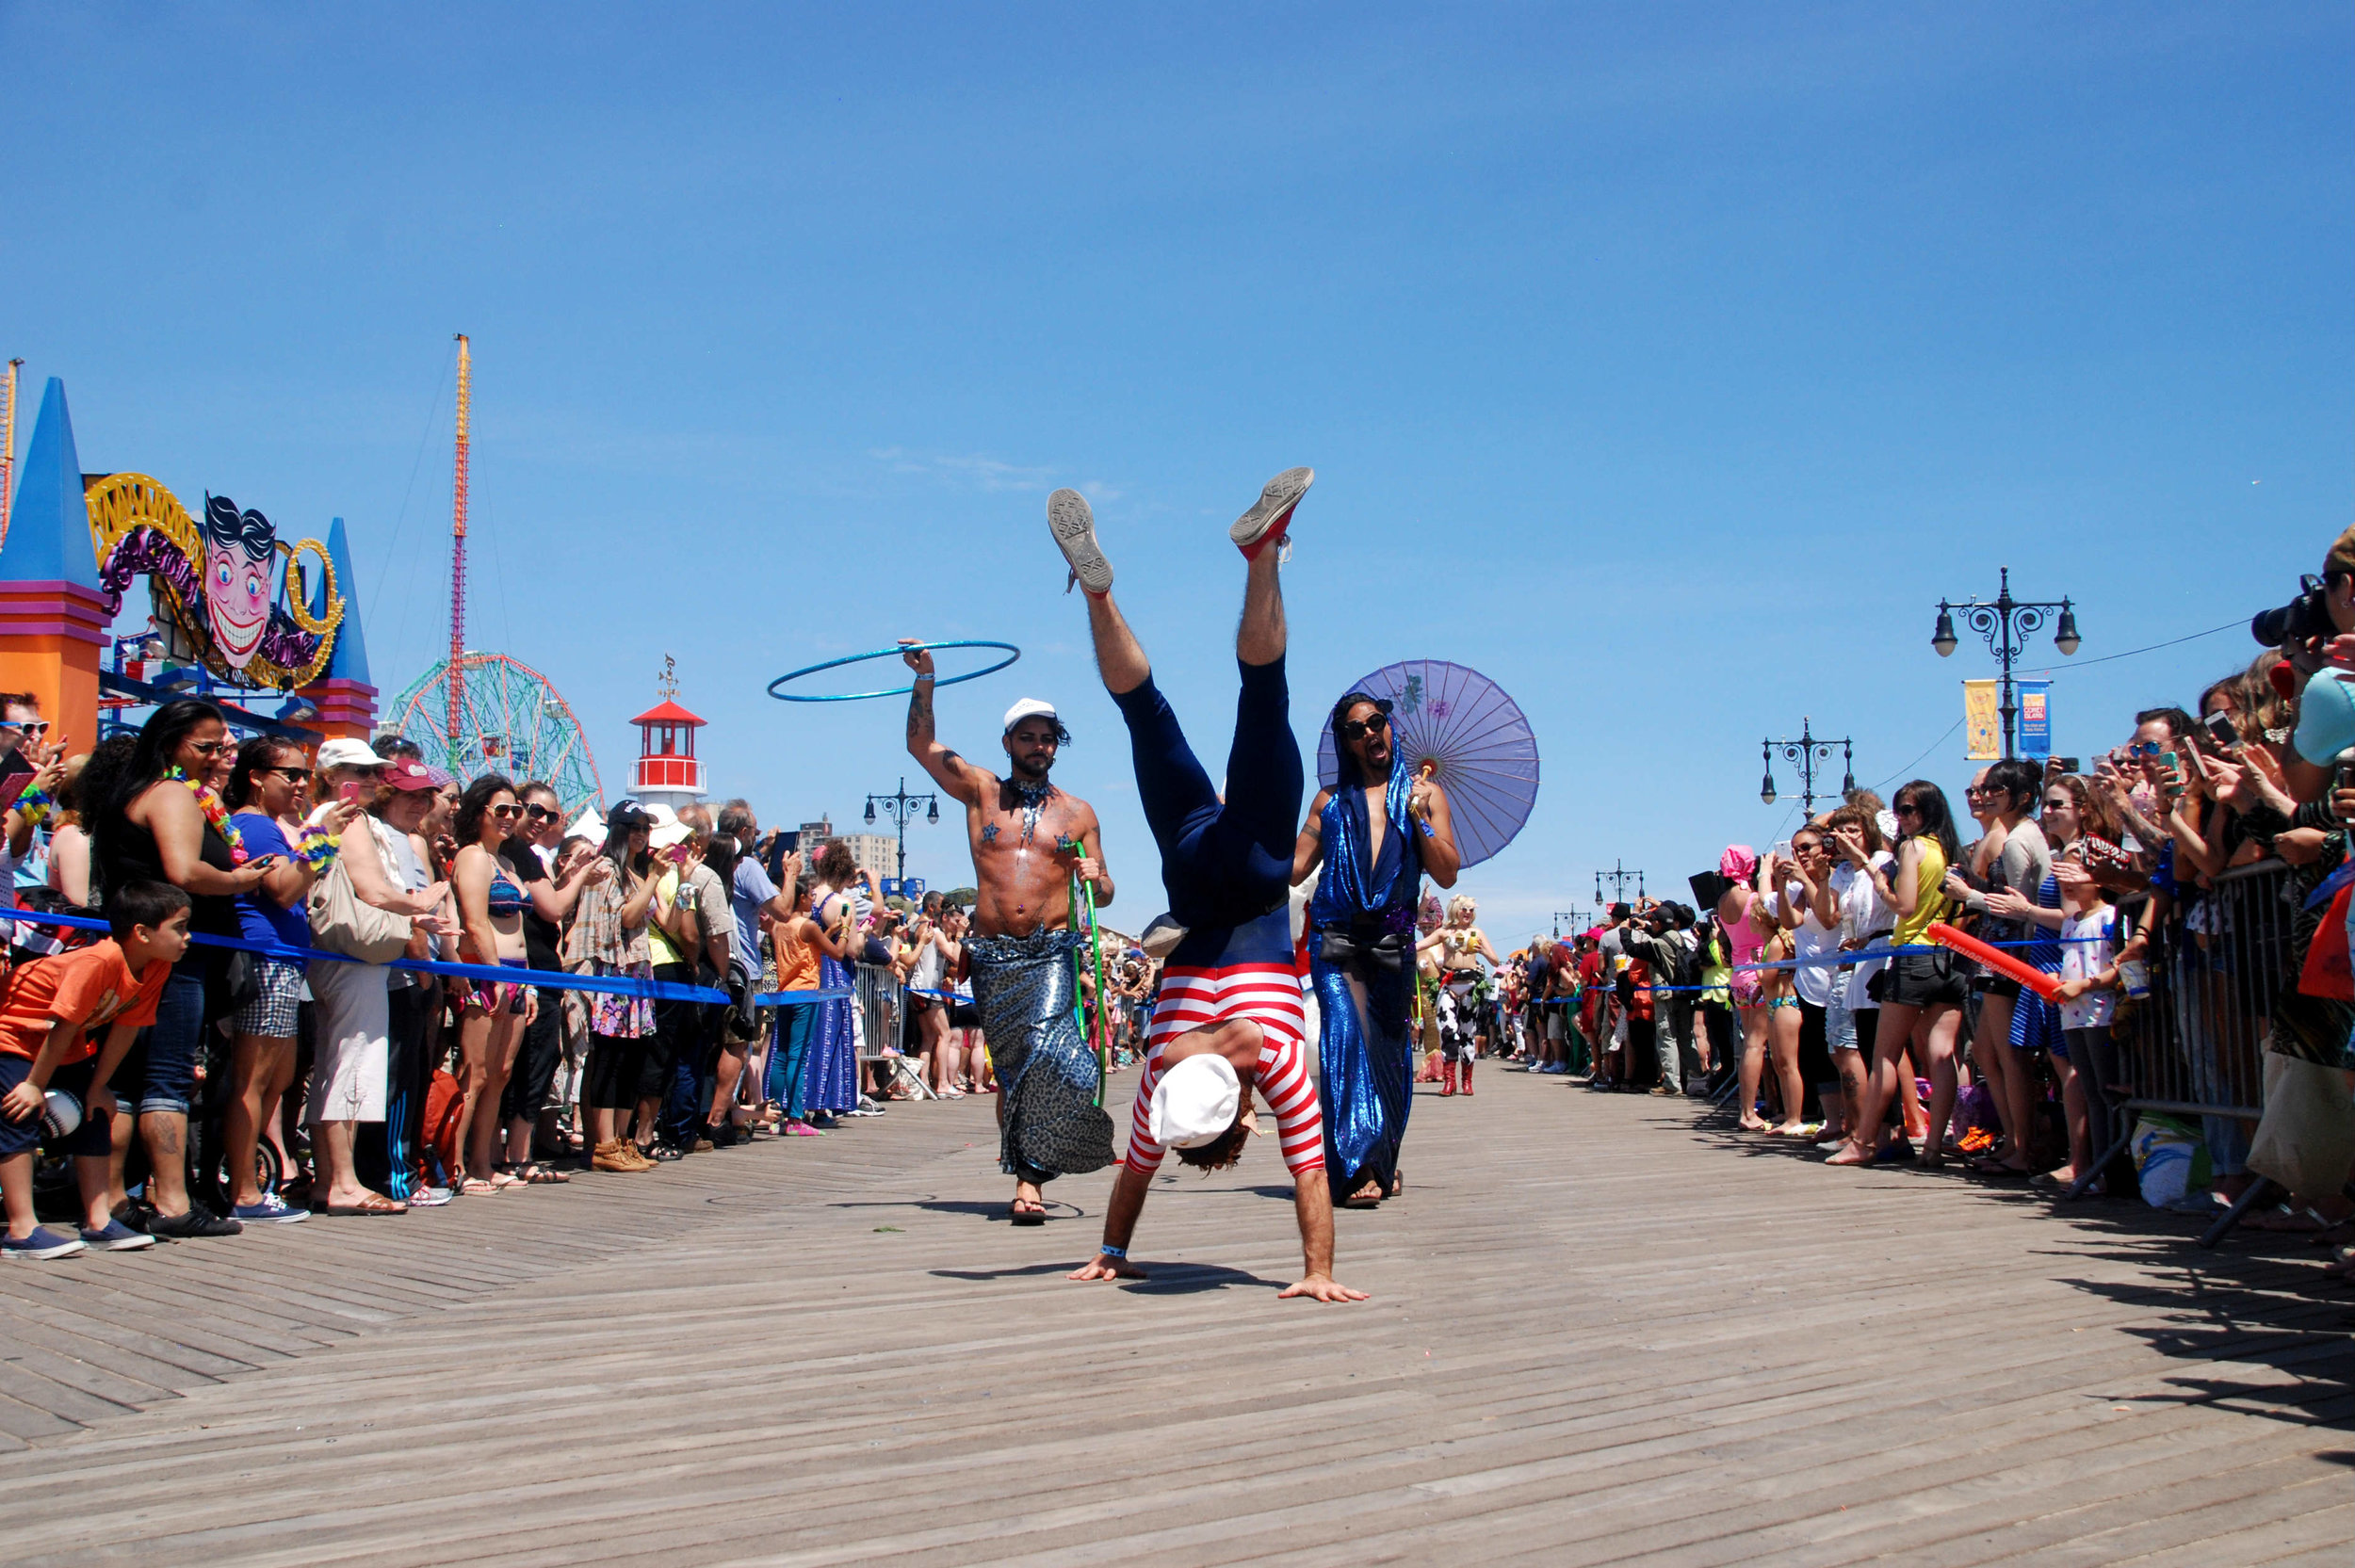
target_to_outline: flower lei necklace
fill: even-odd
[[[188,776],[184,769],[175,765],[167,770],[165,778],[185,784],[194,795],[206,822],[227,843],[233,865],[243,865],[250,857],[244,847],[242,836],[217,793],[207,785]]]

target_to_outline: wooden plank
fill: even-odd
[[[185,1378],[185,1398],[12,1454],[0,1492],[30,1561],[120,1550],[189,1563],[1243,1561],[1857,1560],[1883,1549],[1962,1562],[2023,1546],[2055,1562],[2208,1546],[2237,1530],[2296,1555],[2333,1527],[2330,1425],[2351,1416],[2346,1305],[2306,1293],[2316,1261],[2254,1245],[2193,1255],[2179,1219],[2113,1206],[2055,1214],[2021,1195],[1902,1171],[1846,1174],[1691,1130],[1689,1110],[1490,1073],[1477,1100],[1418,1105],[1405,1202],[1340,1218],[1342,1276],[1377,1293],[1351,1310],[1272,1300],[1297,1264],[1288,1197],[1262,1148],[1236,1173],[1158,1182],[1138,1250],[1168,1265],[1145,1290],[1071,1286],[1056,1277],[1089,1251],[1109,1176],[1056,1184],[1088,1216],[1022,1232],[981,1217],[1003,1202],[985,1105],[910,1106],[837,1136],[702,1156],[642,1177],[586,1179],[366,1228],[321,1222],[149,1259],[164,1267],[0,1287],[0,1314],[41,1312],[37,1350],[71,1352],[65,1319],[107,1308],[151,1337],[166,1300],[218,1350],[268,1324],[293,1349],[210,1384],[162,1345],[117,1338],[76,1377]],[[53,1501],[96,1486],[112,1501],[94,1526]],[[270,1475],[267,1492],[218,1485],[221,1475]]]

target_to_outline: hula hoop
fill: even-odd
[[[935,677],[936,687],[972,680],[1003,670],[1020,658],[1020,650],[1011,643],[983,639],[969,639],[899,645],[870,653],[838,658],[804,667],[775,678],[767,686],[769,695],[780,701],[804,703],[822,703],[863,700],[907,694],[914,690],[913,680],[906,686],[872,691],[811,695],[780,691],[778,687],[797,679],[839,667],[888,657],[896,657],[911,651],[965,648],[1004,649],[1007,656],[978,671],[948,677]]]

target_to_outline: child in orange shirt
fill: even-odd
[[[109,896],[105,906],[112,936],[87,947],[33,961],[11,972],[0,995],[0,1195],[8,1220],[0,1256],[41,1261],[86,1250],[127,1251],[153,1244],[153,1238],[112,1220],[107,1205],[109,1123],[116,1103],[106,1084],[140,1028],[154,1022],[160,994],[189,941],[189,898],[181,889],[162,883],[134,882]],[[85,1213],[79,1239],[39,1226],[34,1207],[33,1169],[50,1091],[64,1091],[82,1106],[78,1126],[62,1140],[72,1156]],[[92,1035],[104,1028],[104,1046],[93,1046]]]

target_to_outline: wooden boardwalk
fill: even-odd
[[[1043,1231],[1006,1225],[986,1104],[902,1107],[827,1140],[762,1144],[636,1177],[596,1176],[387,1220],[331,1222],[0,1272],[0,1561],[291,1564],[1495,1562],[2346,1563],[2355,1528],[2355,1300],[2316,1289],[2317,1251],[2254,1237],[2202,1254],[2184,1221],[2098,1202],[2056,1219],[2042,1199],[1903,1169],[1843,1174],[1705,1125],[1682,1102],[1614,1096],[1486,1069],[1474,1101],[1418,1101],[1403,1204],[1340,1217],[1340,1275],[1375,1298],[1354,1308],[1274,1300],[1297,1265],[1287,1185],[1268,1142],[1225,1177],[1165,1176],[1145,1211],[1137,1255],[1159,1266],[1144,1286],[1071,1285],[1059,1276],[1091,1252],[1110,1173],[1057,1184],[1067,1208]]]

